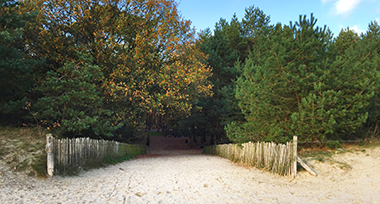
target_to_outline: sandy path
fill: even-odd
[[[0,203],[380,203],[380,148],[370,149],[365,152],[358,152],[336,155],[336,160],[344,161],[352,166],[352,170],[346,171],[341,169],[336,165],[314,162],[315,169],[319,172],[319,177],[314,177],[302,171],[295,180],[270,174],[264,171],[237,165],[225,159],[201,154],[201,150],[191,150],[185,143],[183,138],[165,140],[154,136],[147,155],[106,168],[93,170],[86,172],[74,177],[62,177],[58,176],[45,180],[31,180],[2,185],[0,176]],[[2,175],[8,177],[13,175]],[[164,150],[158,146],[164,147]]]

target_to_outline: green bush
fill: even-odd
[[[342,147],[340,143],[338,143],[340,142],[336,140],[334,141],[329,141],[325,143],[325,146],[331,149],[335,149],[340,148]]]

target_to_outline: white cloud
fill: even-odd
[[[360,35],[361,33],[365,33],[366,31],[366,30],[359,28],[358,25],[355,25],[351,27],[350,30],[352,30],[358,34]]]
[[[327,5],[325,4],[333,5],[331,9],[331,12],[336,15],[343,15],[348,16],[353,10],[357,8],[359,4],[367,0],[321,0],[322,5]],[[376,1],[374,0],[369,0],[372,1]]]
[[[358,4],[363,0],[338,0],[335,4],[336,14],[341,15],[348,15],[351,11],[355,9]],[[322,0],[325,1],[327,0]]]
[[[344,29],[342,30],[344,30],[348,28],[350,30],[355,32],[360,35],[361,33],[365,33],[367,31],[364,29],[362,29],[357,25],[352,26],[348,27],[347,26],[345,27],[341,25],[340,26],[340,30]]]

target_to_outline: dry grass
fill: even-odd
[[[14,171],[23,172],[31,176],[42,177],[46,177],[46,154],[45,150],[46,142],[45,133],[39,129],[25,128],[0,127],[0,165],[3,165],[10,170]]]
[[[320,162],[327,163],[334,165],[336,165],[343,170],[349,170],[353,168],[348,164],[334,159],[332,155],[338,154],[342,154],[350,152],[352,153],[355,152],[361,152],[365,153],[366,149],[375,148],[380,146],[380,142],[376,141],[369,141],[369,142],[357,144],[341,144],[341,147],[339,148],[334,149],[330,149],[326,147],[303,148],[298,152],[298,156],[303,159],[307,164],[309,162],[307,161],[315,160]]]

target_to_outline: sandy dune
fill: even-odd
[[[273,175],[264,171],[232,163],[226,159],[202,154],[200,149],[190,149],[184,138],[171,138],[151,137],[151,144],[146,155],[106,168],[92,170],[73,177],[63,177],[57,176],[44,180],[31,179],[18,174],[6,171],[0,165],[0,203],[346,203],[380,203],[380,148],[366,149],[366,151],[353,151],[349,153],[333,155],[334,160],[350,165],[351,169],[346,168],[342,169],[339,163],[330,164],[329,162],[322,163],[315,161],[309,161],[318,173],[318,177],[312,176],[306,172],[300,172],[296,179]]]

